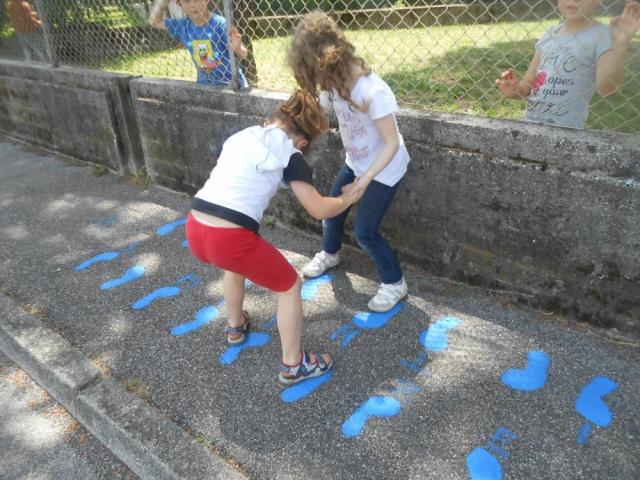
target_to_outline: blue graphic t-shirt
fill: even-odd
[[[182,43],[190,52],[197,71],[197,82],[212,85],[229,85],[232,80],[232,75],[227,29],[225,18],[219,15],[213,14],[208,22],[201,26],[195,25],[188,16],[177,19],[165,19],[164,23],[171,36]],[[247,87],[247,82],[242,72],[239,68],[238,73],[241,87]]]

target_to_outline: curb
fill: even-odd
[[[183,430],[154,408],[129,392],[115,380],[105,377],[79,350],[25,311],[6,295],[0,294],[0,349],[66,408],[77,420],[136,474],[143,479],[211,479],[232,480],[248,478],[221,459],[199,444]]]

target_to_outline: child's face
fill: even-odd
[[[191,20],[198,21],[203,19],[207,17],[209,13],[208,8],[208,0],[178,0],[178,3],[182,9],[183,13],[188,16]]]
[[[558,0],[558,8],[560,13],[565,20],[589,20],[593,18],[597,9],[599,2],[598,0]]]

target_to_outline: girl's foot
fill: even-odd
[[[249,329],[250,320],[247,312],[243,310],[244,321],[242,325],[235,327],[228,324],[225,329],[225,333],[227,337],[227,342],[232,345],[236,345],[240,344],[244,342]]]
[[[317,253],[311,261],[303,267],[302,273],[307,277],[316,277],[321,275],[330,268],[337,266],[340,262],[340,257],[338,253],[332,254],[322,251]]]
[[[403,298],[407,295],[408,291],[407,285],[403,277],[399,284],[389,284],[381,283],[378,292],[368,303],[368,308],[376,312],[386,312],[390,310]]]
[[[285,385],[290,385],[301,382],[303,380],[320,376],[326,373],[332,369],[334,362],[330,354],[323,354],[319,355],[312,352],[301,351],[301,362],[292,366],[281,363],[280,367],[282,371],[279,375],[279,382]]]

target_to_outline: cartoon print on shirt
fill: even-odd
[[[220,63],[218,56],[213,50],[211,40],[207,39],[203,40],[192,40],[193,55],[197,65],[200,69],[211,70],[217,68]]]

